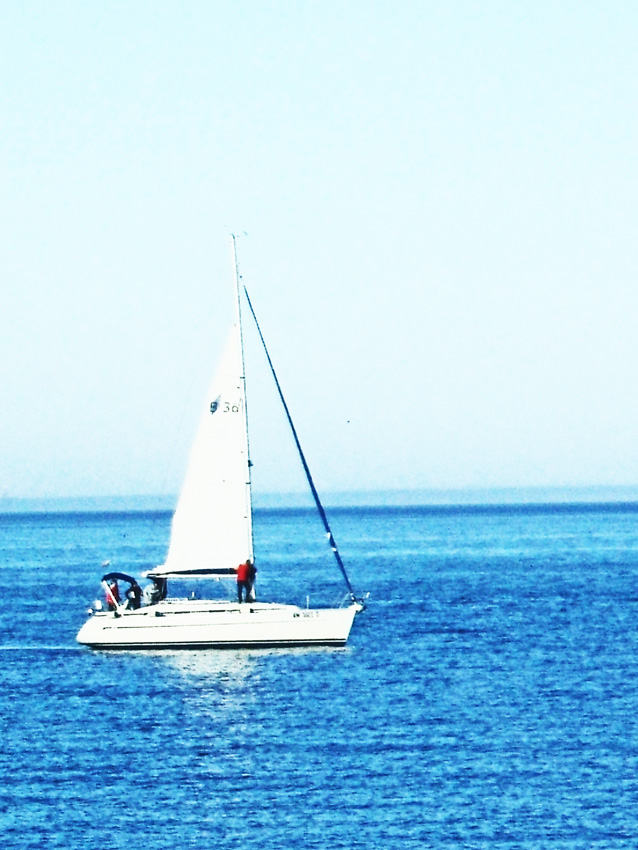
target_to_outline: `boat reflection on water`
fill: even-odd
[[[171,650],[139,651],[140,655],[147,657],[151,655],[163,659],[167,665],[194,685],[207,684],[219,680],[241,684],[248,680],[253,685],[258,681],[262,662],[267,658],[281,656],[290,657],[341,654],[348,651],[345,647],[298,647],[296,648],[279,648],[240,650],[205,650],[194,652],[187,650]]]

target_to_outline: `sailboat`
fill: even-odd
[[[225,350],[206,397],[181,493],[172,521],[170,541],[165,563],[143,574],[150,584],[143,588],[135,578],[117,571],[107,572],[101,579],[107,603],[95,602],[77,636],[78,643],[97,649],[137,650],[142,649],[245,648],[345,645],[355,617],[364,607],[364,601],[356,596],[339,552],[305,458],[248,293],[239,275],[236,240],[232,238],[236,309]],[[344,604],[336,608],[313,608],[255,599],[251,485],[242,324],[242,295],[250,309],[318,511],[338,567],[347,587]],[[237,600],[221,600],[208,593],[203,599],[200,587],[224,579],[238,588]],[[170,590],[176,579],[198,589],[185,596],[171,596]]]

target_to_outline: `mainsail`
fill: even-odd
[[[252,527],[245,385],[240,328],[238,323],[232,327],[221,363],[209,390],[193,447],[184,483],[173,519],[169,549],[165,565],[152,570],[151,575],[186,574],[213,571],[229,571],[252,556]]]

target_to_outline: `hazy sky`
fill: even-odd
[[[638,179],[638,6],[631,2],[360,1],[55,2],[0,3],[1,128],[0,329],[2,385],[0,494],[15,496],[160,493],[177,491],[202,399],[233,312],[228,232],[247,232],[240,242],[241,267],[318,484],[325,489],[638,484]],[[248,395],[256,489],[285,491],[299,484],[293,457],[274,414],[267,410],[260,364]]]

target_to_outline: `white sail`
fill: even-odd
[[[238,325],[233,325],[220,366],[210,387],[191,454],[184,483],[173,519],[169,549],[165,565],[152,571],[155,575],[216,569],[231,569],[252,556],[252,527],[245,388],[240,331]]]

